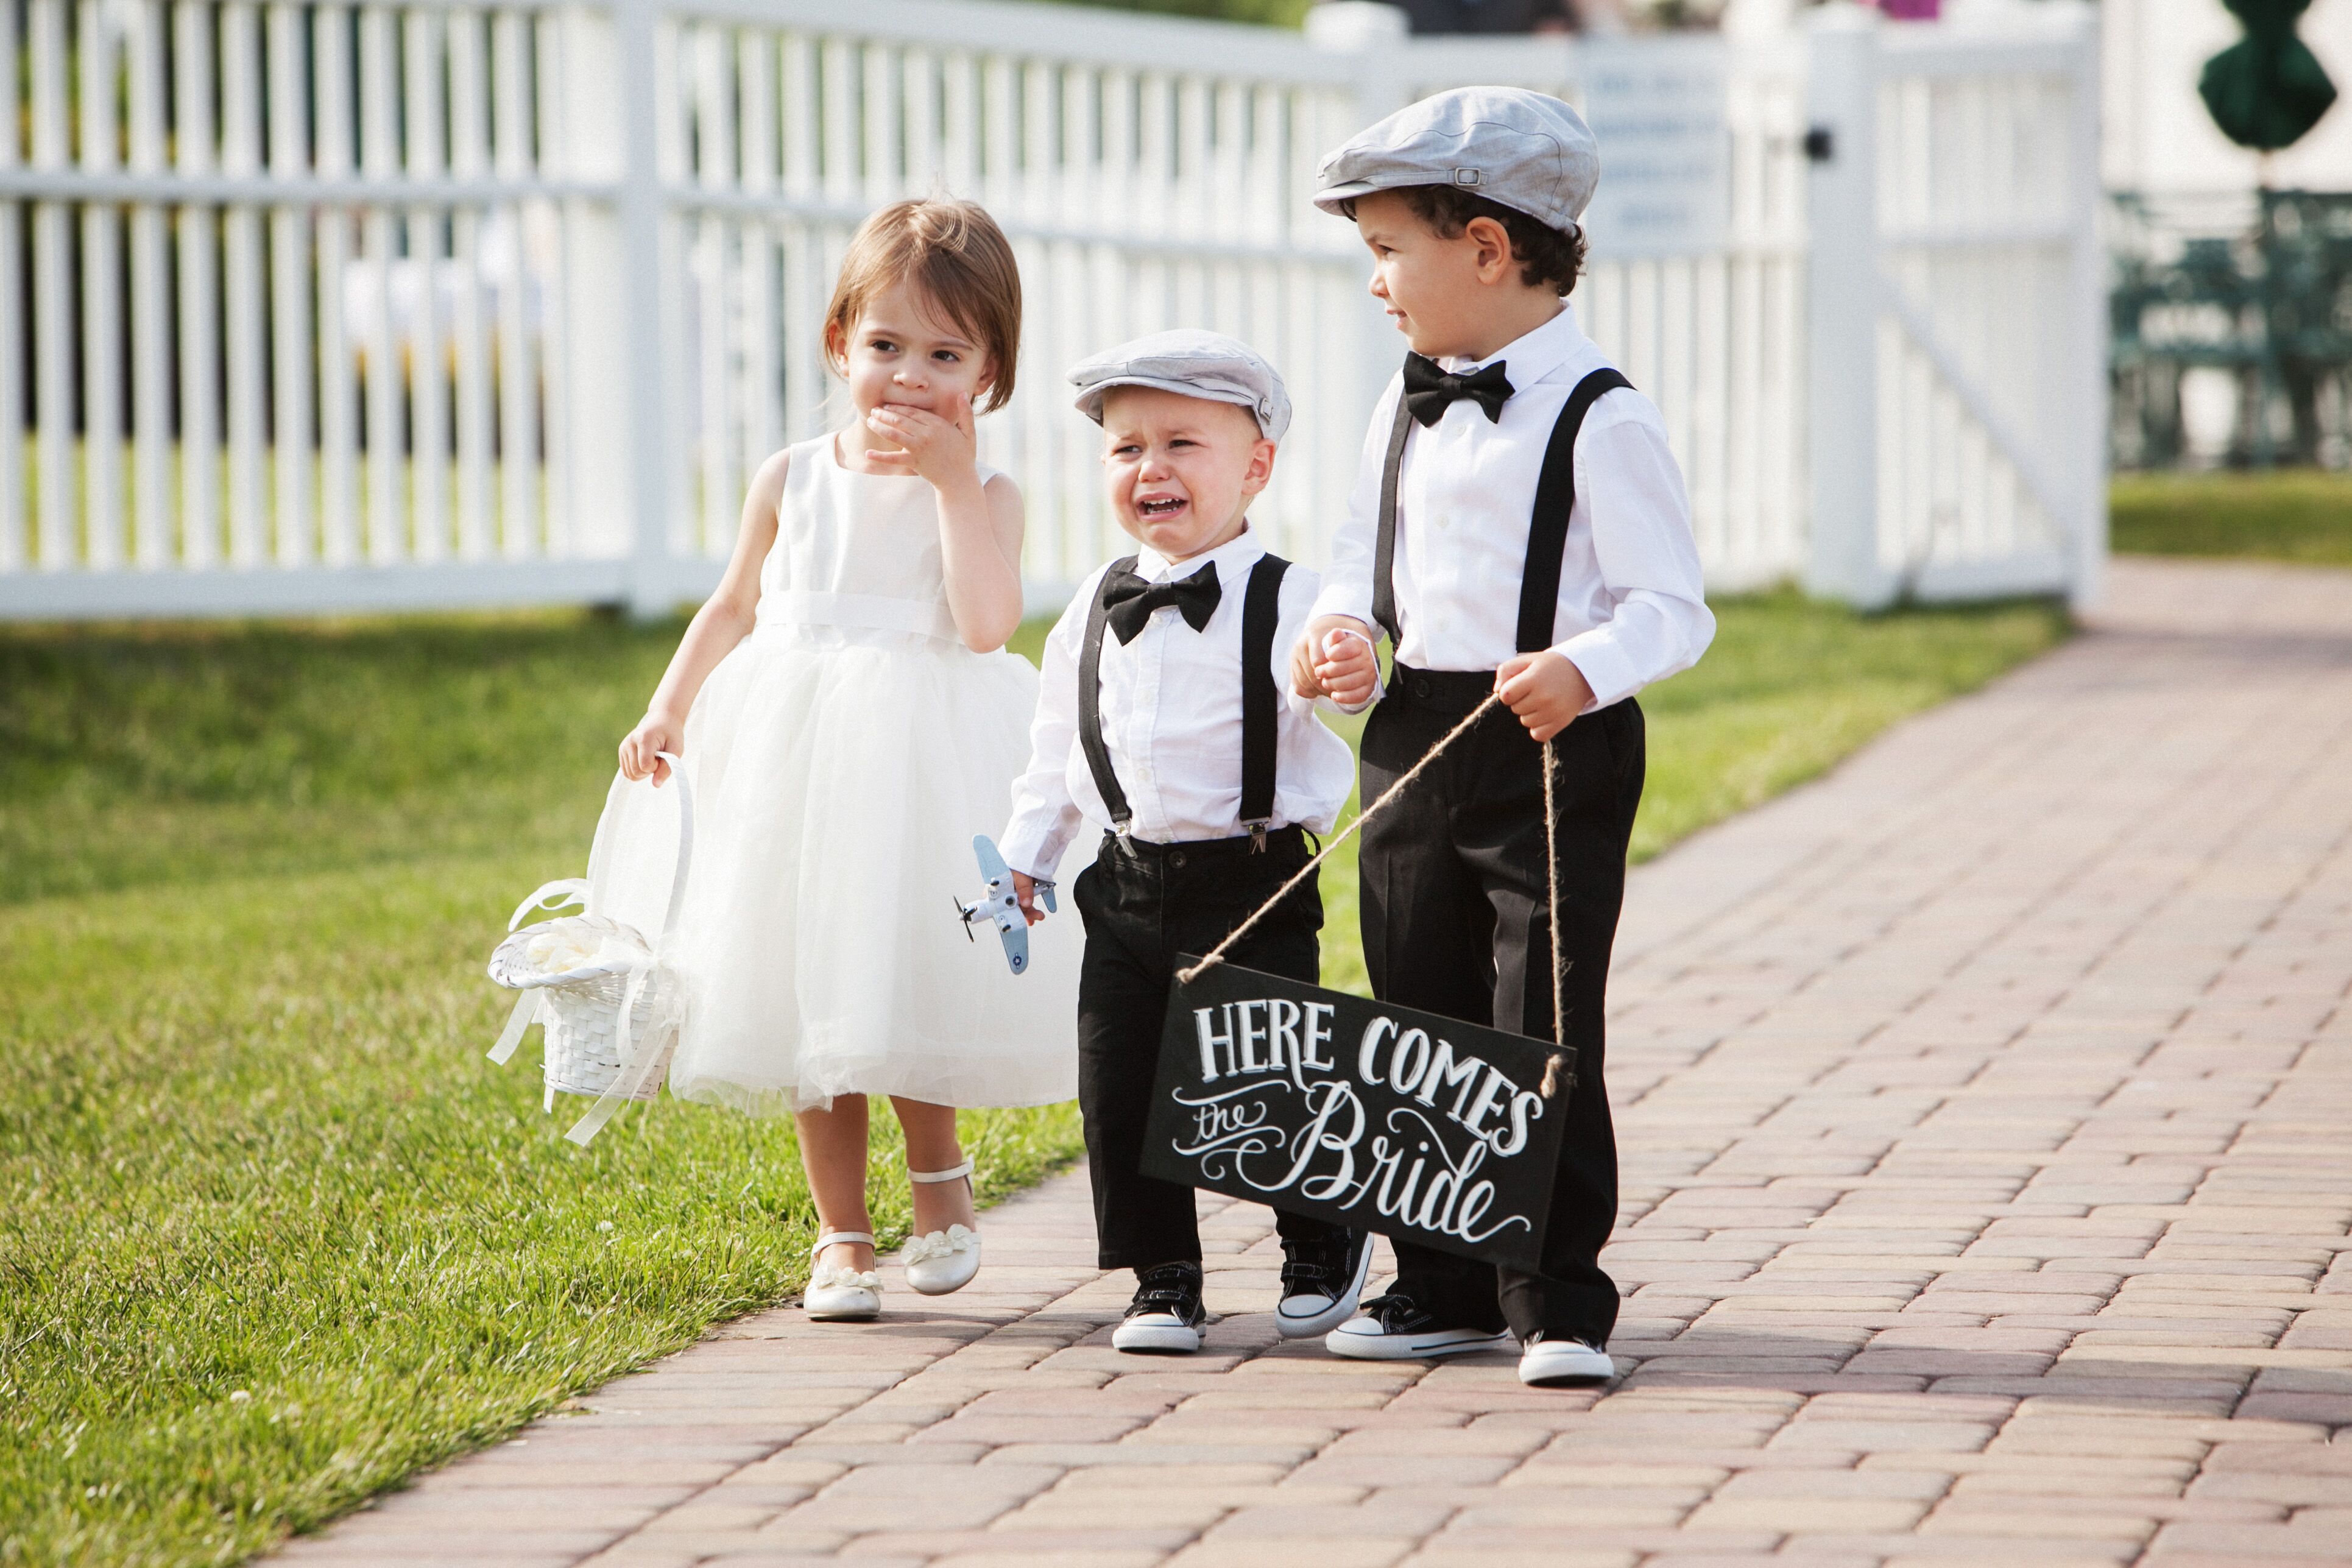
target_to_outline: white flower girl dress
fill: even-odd
[[[685,756],[696,796],[697,841],[673,952],[688,1001],[668,1082],[674,1094],[762,1116],[827,1105],[838,1094],[897,1095],[954,1107],[1042,1105],[1075,1096],[1078,933],[1070,912],[1034,929],[1028,972],[1013,976],[992,929],[971,941],[952,903],[982,884],[971,839],[999,830],[1025,754],[1039,677],[1016,653],[973,654],[958,638],[946,601],[934,488],[921,478],[860,474],[842,467],[830,435],[791,448],[775,542],[762,566],[756,629],[720,662],[700,690],[687,724]],[[643,823],[604,868],[619,903],[663,897],[676,839],[675,807],[640,788],[632,802]]]

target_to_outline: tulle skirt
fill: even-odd
[[[686,984],[687,1012],[668,1084],[677,1096],[767,1116],[829,1103],[838,1094],[895,1095],[954,1106],[1024,1106],[1066,1100],[1076,1094],[1076,993],[1082,934],[1070,909],[1030,931],[1032,963],[1013,976],[992,926],[967,934],[951,903],[982,889],[971,839],[1002,831],[1014,776],[1024,763],[1038,677],[1024,659],[912,637],[765,626],[736,647],[706,681],[688,723],[686,756],[696,805],[691,863],[670,954]],[[657,928],[676,833],[674,804],[640,788],[621,845],[601,849],[610,905],[630,902],[646,930]]]

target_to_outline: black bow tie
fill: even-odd
[[[1131,570],[1120,570],[1111,574],[1103,594],[1108,621],[1122,644],[1131,643],[1143,629],[1151,614],[1160,606],[1174,605],[1194,632],[1204,629],[1219,603],[1222,595],[1213,561],[1184,579],[1151,584]]]
[[[1434,426],[1453,402],[1465,397],[1475,400],[1491,422],[1497,422],[1504,405],[1515,390],[1506,375],[1504,362],[1497,362],[1465,376],[1445,372],[1433,360],[1418,353],[1408,353],[1403,371],[1404,399],[1412,416],[1425,427]]]

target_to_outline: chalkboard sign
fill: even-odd
[[[1534,1268],[1541,1252],[1567,1095],[1572,1090],[1573,1050],[1564,1050],[1554,1100],[1539,1093],[1547,1065],[1557,1047],[1223,963],[1172,988],[1140,1170],[1143,1173],[1509,1267]]]

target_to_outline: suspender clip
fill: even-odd
[[[1271,824],[1271,819],[1262,819],[1244,824],[1249,829],[1251,839],[1250,854],[1261,854],[1266,851],[1266,836]]]

